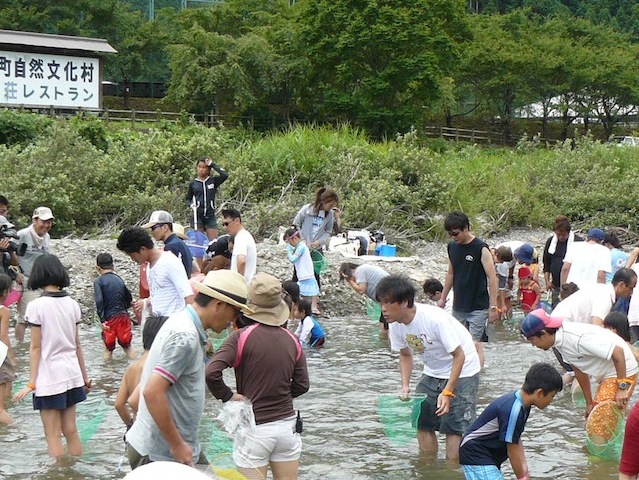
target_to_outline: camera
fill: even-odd
[[[9,238],[9,246],[7,251],[11,252],[15,252],[19,256],[24,256],[27,248],[27,244],[16,241],[19,238],[15,229],[10,227],[7,225],[2,225],[0,228],[0,240],[4,238]]]

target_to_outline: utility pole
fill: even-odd
[[[154,21],[154,0],[149,0],[148,9],[148,11],[149,21],[152,22]]]

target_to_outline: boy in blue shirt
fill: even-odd
[[[526,375],[524,384],[519,391],[506,394],[492,402],[474,422],[462,439],[460,447],[460,460],[466,480],[503,480],[501,465],[505,460],[509,459],[517,480],[529,479],[528,467],[520,437],[523,432],[532,404],[541,410],[549,405],[554,397],[563,387],[562,377],[553,366],[547,363],[537,363],[530,368]]]
[[[100,253],[96,259],[96,266],[99,276],[94,282],[94,290],[96,309],[101,323],[102,337],[105,347],[103,355],[104,360],[110,360],[116,345],[116,339],[130,359],[135,359],[135,352],[131,344],[132,339],[131,322],[128,311],[132,303],[132,295],[121,278],[115,273],[113,258],[109,253]]]

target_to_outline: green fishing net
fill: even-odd
[[[417,421],[420,412],[421,402],[425,400],[425,395],[416,394],[412,394],[407,397],[402,397],[398,394],[383,394],[378,396],[378,418],[385,435],[393,442],[400,445],[405,445],[411,442],[416,437],[417,425]]]

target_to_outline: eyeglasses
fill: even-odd
[[[232,223],[233,220],[229,220],[231,221],[225,221],[221,224],[225,227],[226,227],[231,223]]]
[[[455,237],[459,235],[462,232],[459,230],[451,231],[453,230],[447,232],[451,237]]]
[[[151,227],[152,232],[153,231],[154,231],[159,228],[163,226],[165,224],[156,224]]]

